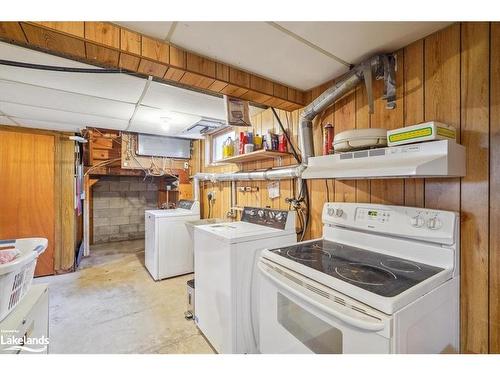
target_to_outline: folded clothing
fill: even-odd
[[[19,250],[12,246],[8,247],[0,247],[0,265],[8,263],[12,261],[22,253]]]

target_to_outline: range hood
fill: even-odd
[[[301,177],[305,179],[322,179],[326,178],[345,179],[413,178],[430,177],[465,177],[465,147],[453,141],[443,140],[430,142],[349,152],[309,158],[308,165]]]

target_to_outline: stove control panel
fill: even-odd
[[[248,223],[256,224],[283,230],[288,229],[295,228],[295,211],[287,211],[264,208],[252,207],[244,207],[241,217],[241,221],[250,222]]]
[[[383,234],[407,237],[446,244],[452,244],[455,240],[455,235],[458,230],[458,214],[453,212],[411,207],[366,204],[352,203],[333,202],[326,203],[323,209],[323,223],[326,225],[347,227],[364,231],[379,232]]]

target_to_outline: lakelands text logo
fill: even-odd
[[[29,337],[25,335],[19,337],[18,332],[20,332],[16,330],[2,331],[0,337],[0,346],[3,351],[14,352],[16,353],[23,352],[39,353],[44,352],[49,344],[49,338],[43,335],[39,337]]]

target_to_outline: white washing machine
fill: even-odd
[[[200,206],[198,201],[193,201],[181,200],[178,204],[178,208],[165,210],[149,210],[145,211],[145,265],[154,280],[159,280],[193,272],[193,251],[192,240],[186,227],[186,222],[200,219]]]
[[[289,245],[296,243],[295,221],[295,212],[245,207],[243,211],[241,221],[200,226],[195,227],[194,241],[195,253],[195,293],[196,307],[194,320],[199,328],[218,353],[258,353],[258,327],[259,275],[256,264],[261,252],[264,248]]]

